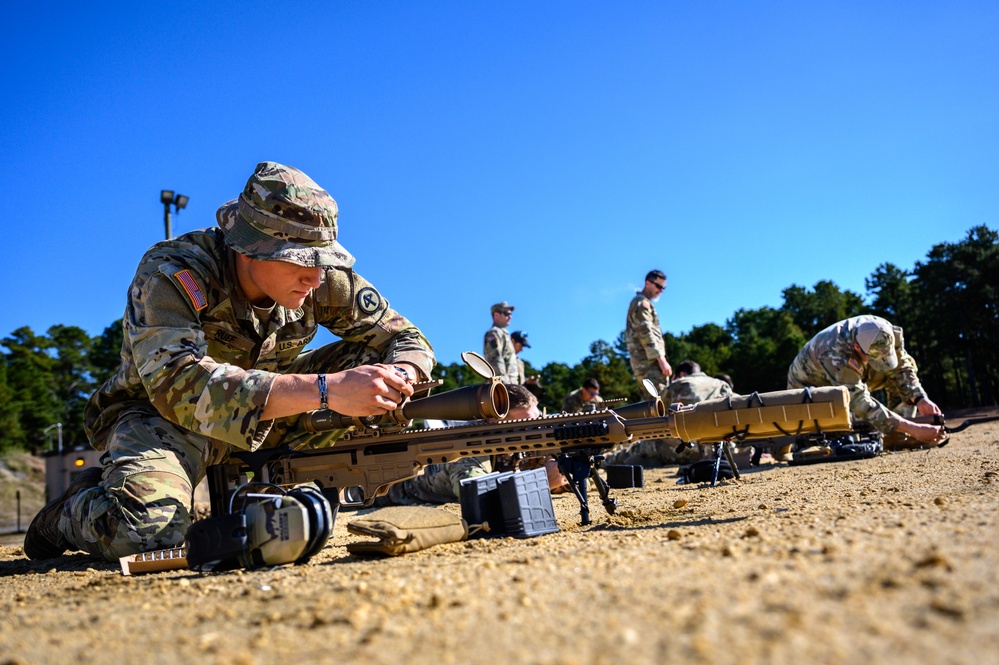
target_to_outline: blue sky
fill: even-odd
[[[19,3],[6,9],[0,111],[0,224],[4,232],[0,281],[10,299],[0,314],[0,337],[25,324],[40,333],[53,324],[77,325],[96,335],[122,315],[127,287],[141,253],[164,235],[160,188],[189,195],[190,205],[172,220],[175,234],[214,224],[215,208],[238,194],[257,161],[271,160],[298,166],[331,192],[340,205],[340,240],[358,258],[356,269],[428,335],[442,362],[455,362],[463,349],[480,350],[492,303],[505,299],[516,306],[511,329],[528,331],[533,345],[523,356],[535,365],[578,362],[597,338],[612,342],[623,328],[626,305],[650,268],[665,270],[670,283],[658,306],[664,329],[677,335],[705,322],[723,323],[738,309],[781,305],[781,289],[827,279],[864,295],[864,278],[885,261],[910,269],[935,243],[961,240],[971,226],[999,224],[999,3],[991,2],[333,2]]]

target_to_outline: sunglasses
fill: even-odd
[[[665,288],[665,283],[660,284],[656,282],[652,281],[649,282],[656,287],[659,291],[663,291]]]

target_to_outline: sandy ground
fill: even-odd
[[[404,663],[999,663],[999,422],[956,433],[947,446],[936,450],[887,454],[877,459],[794,467],[773,464],[716,487],[675,485],[674,469],[647,470],[644,489],[616,490],[621,509],[610,518],[595,501],[592,526],[580,527],[576,500],[563,494],[554,498],[561,532],[531,539],[472,539],[390,559],[363,559],[348,555],[346,523],[359,513],[341,513],[331,542],[309,565],[205,575],[184,570],[125,577],[118,567],[76,554],[39,564],[25,559],[19,545],[0,546],[0,664],[83,663],[293,663],[297,662]]]

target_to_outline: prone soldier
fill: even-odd
[[[565,397],[562,403],[562,411],[566,413],[573,413],[595,411],[604,408],[603,403],[603,399],[599,396],[600,388],[599,383],[596,379],[591,377],[584,380],[580,388],[574,390]]]
[[[902,329],[877,316],[865,315],[842,320],[817,333],[800,351],[788,369],[787,388],[800,388],[822,386],[844,386],[849,390],[851,415],[856,420],[868,422],[886,436],[885,446],[891,446],[895,438],[898,445],[934,446],[945,440],[946,435],[943,427],[913,422],[910,418],[917,416],[942,415],[939,407],[929,398],[918,379],[916,362],[905,350]],[[887,395],[887,405],[877,401],[870,393],[883,389]]]

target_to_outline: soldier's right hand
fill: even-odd
[[[327,375],[329,408],[338,413],[350,416],[361,416],[380,415],[398,408],[406,398],[412,396],[413,390],[411,383],[406,375],[396,370],[394,366],[378,364],[362,366]]]
[[[944,427],[917,423],[906,420],[899,425],[899,430],[924,444],[936,445],[941,443],[947,439],[947,435]]]

